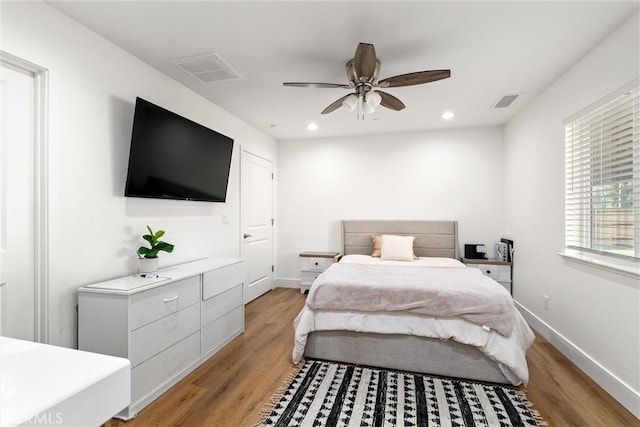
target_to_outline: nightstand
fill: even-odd
[[[340,254],[339,252],[303,252],[299,254],[300,260],[301,281],[300,288],[300,293],[306,293],[310,288],[314,280],[333,263],[338,261]]]
[[[476,259],[462,258],[462,262],[469,267],[478,268],[485,275],[494,279],[504,287],[512,294],[512,276],[511,272],[512,266],[512,262],[499,261],[495,259]]]

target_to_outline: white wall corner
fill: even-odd
[[[635,390],[599,363],[572,342],[518,302],[514,301],[516,305],[529,325],[580,369],[627,409],[637,418],[640,419],[640,392]]]

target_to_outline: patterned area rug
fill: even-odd
[[[306,360],[287,386],[274,397],[273,405],[264,412],[260,426],[344,426],[375,427],[392,426],[396,427],[441,426],[534,426],[545,425],[523,394],[508,387],[411,373],[317,361]]]

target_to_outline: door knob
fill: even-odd
[[[245,239],[252,237],[250,234],[244,233],[243,236],[244,240]]]

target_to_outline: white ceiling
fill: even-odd
[[[278,140],[298,139],[502,124],[608,35],[638,11],[638,1],[569,1],[423,2],[375,1],[334,2],[318,1],[197,1],[55,1],[51,5],[196,92]],[[381,63],[380,79],[409,72],[434,69],[451,69],[452,78],[419,86],[385,89],[406,103],[407,108],[399,112],[380,108],[363,121],[356,120],[356,114],[341,108],[327,115],[319,114],[325,107],[348,92],[344,89],[321,89],[282,87],[284,81],[347,83],[343,65],[352,57],[359,42],[373,43]],[[169,61],[215,52],[242,75],[242,79],[202,84]],[[490,108],[503,94],[522,94],[509,108],[500,110]],[[456,118],[446,122],[439,117],[443,110],[455,110]],[[313,132],[304,129],[308,122],[316,122],[320,128]]]

